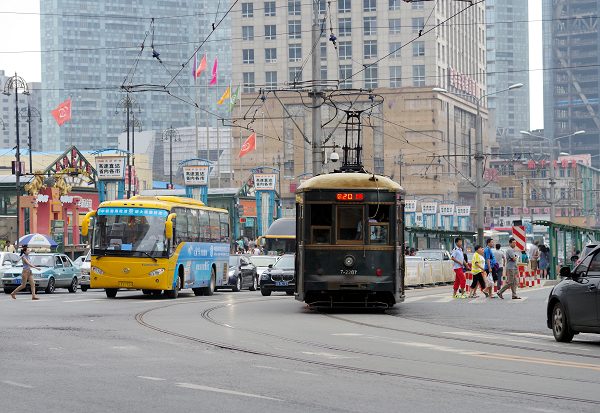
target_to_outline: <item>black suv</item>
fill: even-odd
[[[570,342],[575,334],[582,333],[600,333],[600,247],[596,247],[572,270],[568,267],[561,268],[560,273],[562,279],[550,292],[547,309],[547,326],[552,329],[555,339],[561,342]]]
[[[268,270],[263,273],[260,278],[260,288],[263,296],[270,296],[273,291],[277,291],[286,292],[287,295],[293,295],[295,291],[295,256],[292,254],[280,256],[275,264],[269,266]]]

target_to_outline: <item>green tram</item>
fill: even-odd
[[[404,300],[404,192],[399,184],[386,177],[365,172],[363,168],[353,171],[340,171],[311,178],[302,184],[296,191],[297,218],[296,223],[296,299],[314,307],[365,307],[388,308]]]

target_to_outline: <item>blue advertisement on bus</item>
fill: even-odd
[[[217,243],[193,242],[187,242],[179,246],[178,258],[176,268],[183,265],[185,276],[185,283],[184,288],[192,288],[207,287],[210,283],[212,263],[216,265],[216,286],[227,284],[227,268],[230,249],[229,244]],[[175,272],[173,280],[175,286],[177,272]]]

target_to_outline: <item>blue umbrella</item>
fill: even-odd
[[[19,240],[18,244],[22,246],[23,245],[27,245],[31,248],[55,248],[58,244],[50,236],[43,234],[35,233],[33,234],[29,234],[22,236]]]

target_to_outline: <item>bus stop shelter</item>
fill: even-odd
[[[584,245],[591,243],[600,241],[600,230],[577,226],[556,223],[549,221],[542,220],[538,221],[533,221],[533,225],[538,225],[548,227],[548,234],[550,253],[550,278],[555,279],[559,268],[562,266],[572,266],[573,264],[570,259],[575,251],[581,251]]]
[[[405,232],[405,240],[407,241],[409,248],[417,248],[421,249],[428,248],[439,248],[451,251],[454,247],[455,238],[462,237],[466,242],[466,244],[471,244],[475,242],[476,233],[465,231],[443,230],[432,229],[420,227],[406,227]]]

